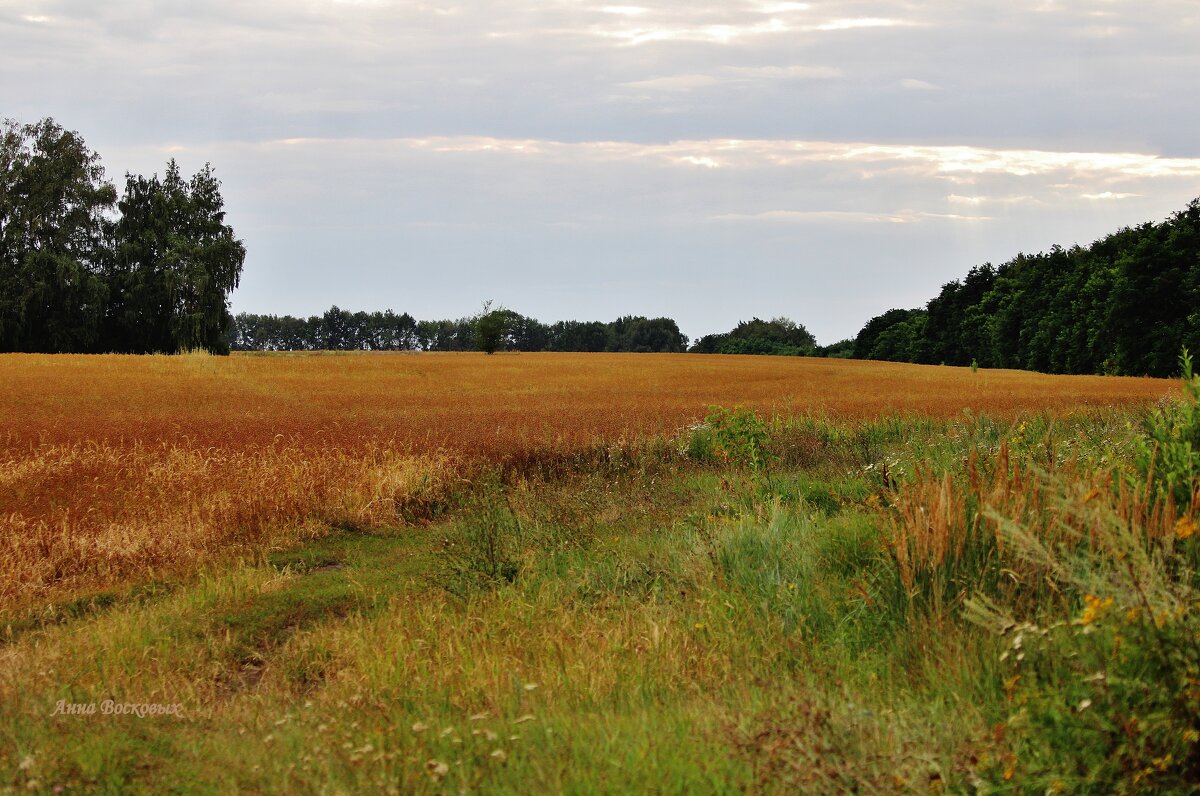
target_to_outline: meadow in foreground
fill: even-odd
[[[200,560],[159,571],[134,560],[103,574],[84,569],[70,589],[48,585],[9,603],[0,662],[0,780],[11,789],[69,792],[912,792],[1192,792],[1200,774],[1200,656],[1197,649],[1197,485],[1200,420],[1195,387],[1180,397],[1163,382],[1099,380],[1127,392],[1055,403],[1049,392],[982,406],[944,389],[928,408],[876,405],[874,414],[775,408],[675,411],[672,430],[636,426],[636,405],[620,435],[562,447],[510,444],[511,456],[474,455],[465,447],[405,448],[407,459],[325,471],[294,454],[293,473],[326,472],[327,492],[298,487],[280,524],[257,535],[236,528]],[[58,704],[104,703],[181,704],[181,716],[53,715]],[[968,392],[973,377],[1044,378],[924,367]],[[10,436],[6,483],[22,483],[20,441]],[[400,456],[399,449],[345,446],[342,456]],[[732,377],[723,405],[754,401]],[[202,507],[205,482],[185,481]],[[363,472],[396,472],[395,481],[371,480]]]

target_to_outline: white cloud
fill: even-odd
[[[723,73],[745,81],[832,79],[842,75],[842,70],[828,66],[788,65],[786,66],[737,67],[727,67],[722,70]]]
[[[711,157],[705,156],[700,156],[689,155],[679,158],[679,161],[685,163],[706,168],[719,168],[722,166],[721,162]]]
[[[597,36],[617,40],[626,45],[634,46],[658,42],[699,42],[717,44],[727,44],[743,39],[787,32],[790,26],[776,18],[743,24],[714,24],[698,26],[683,26],[666,24],[633,28],[593,28],[592,32]]]
[[[819,223],[831,222],[844,223],[888,224],[909,224],[927,221],[977,222],[990,221],[991,217],[981,216],[967,216],[958,214],[908,211],[904,210],[888,213],[876,213],[856,211],[810,210],[770,210],[753,214],[727,214],[712,217],[716,221],[773,221]]]
[[[1037,179],[1049,189],[1077,188],[1082,182],[1169,178],[1180,182],[1200,176],[1200,158],[1170,158],[1131,152],[1065,152],[961,146],[941,146],[793,140],[749,139],[682,140],[661,144],[611,140],[574,142],[539,139],[512,139],[483,136],[434,136],[414,138],[372,139],[291,138],[262,142],[254,147],[305,146],[334,150],[403,151],[479,154],[499,156],[537,156],[560,160],[640,161],[650,158],[665,163],[710,161],[745,170],[824,165],[866,176],[916,168],[931,178],[962,172],[979,175]],[[1107,191],[1080,195],[1089,198],[1129,198],[1140,194]],[[994,201],[993,197],[973,197],[951,194],[948,199],[959,202]],[[1062,178],[1070,178],[1071,182],[1052,182]]]
[[[700,74],[680,74],[627,82],[622,84],[626,87],[646,90],[679,91],[686,91],[713,86],[722,83],[721,79],[712,75]]]
[[[757,10],[765,14],[776,14],[807,11],[812,8],[812,4],[805,2],[768,2],[760,5]]]
[[[1100,193],[1089,193],[1081,194],[1082,198],[1089,200],[1117,200],[1140,197],[1140,194],[1132,193],[1116,193],[1109,191],[1105,191]]]
[[[914,22],[896,19],[873,17],[861,17],[857,18],[839,18],[812,26],[810,29],[820,31],[840,31],[867,28],[882,28],[914,25]]]
[[[745,86],[751,84],[766,85],[780,81],[815,80],[835,79],[841,75],[840,69],[824,66],[789,65],[785,66],[744,67],[723,67],[706,74],[684,74],[668,75],[622,83],[622,87],[643,91],[660,92],[686,92],[728,85]]]
[[[988,204],[1011,205],[1035,205],[1042,201],[1031,195],[1018,195],[1000,196],[978,195],[967,196],[956,194],[951,194],[946,197],[946,201],[953,204],[960,204],[977,207]]]
[[[904,78],[899,81],[899,85],[903,88],[908,90],[929,91],[940,91],[942,87],[923,80],[908,78]]]

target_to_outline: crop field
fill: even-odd
[[[767,414],[804,414],[859,420],[906,412],[941,418],[960,416],[965,409],[1007,417],[1035,408],[1067,413],[1092,405],[1128,405],[1160,399],[1173,389],[1169,381],[1142,379],[1109,379],[813,359],[570,354],[512,355],[361,355],[114,357],[14,355],[0,358],[0,555],[0,598],[8,605],[199,562],[217,554],[239,553],[341,523],[377,526],[435,499],[460,470],[465,473],[483,463],[521,465],[564,458],[647,438],[668,437],[703,418],[711,405],[746,405]]]
[[[1043,375],[1020,371],[987,371],[846,360],[769,357],[615,354],[510,354],[300,353],[251,355],[155,357],[6,355],[0,358],[0,435],[9,450],[33,443],[161,443],[238,448],[283,442],[348,448],[379,443],[420,453],[448,449],[495,458],[560,444],[572,447],[621,438],[671,432],[703,416],[711,405],[746,405],[761,411],[821,414],[852,419],[915,412],[934,417],[955,417],[966,408],[1006,417],[1031,409],[1070,410],[1089,405],[1122,405],[1159,399],[1175,388],[1166,380]]]
[[[1190,381],[1052,375],[808,358],[678,355],[365,353],[156,357],[3,355],[0,373],[0,791],[143,793],[574,792],[1185,792],[1200,775],[1200,654],[1197,631],[1200,386]]]

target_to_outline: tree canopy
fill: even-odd
[[[398,315],[392,311],[352,313],[334,306],[321,316],[299,317],[238,313],[229,328],[229,342],[232,350],[400,350],[455,351],[487,350],[484,343],[494,351],[556,351],[683,352],[688,342],[673,319],[626,316],[608,323],[569,321],[546,324],[510,309],[487,309],[479,315],[452,320],[416,320],[406,312]]]
[[[221,352],[229,351],[226,330],[231,320],[225,297],[237,286],[245,257],[245,248],[224,221],[223,201],[210,164],[186,181],[173,158],[168,164],[163,178],[127,174],[125,192],[118,204],[121,215],[115,226],[115,246],[108,278],[114,289],[108,313],[107,340],[117,350],[141,353],[156,351],[169,353],[200,348]]]
[[[23,126],[8,118],[0,124],[0,351],[75,352],[93,350],[99,345],[99,331],[110,289],[101,275],[109,253],[107,212],[117,198],[112,184],[106,181],[98,155],[89,149],[77,133],[65,130],[51,118]]]
[[[804,326],[784,317],[778,317],[766,322],[756,317],[749,321],[742,321],[730,332],[705,336],[696,341],[690,350],[696,353],[747,354],[761,354],[795,356],[811,356],[818,353],[815,338]]]
[[[487,354],[493,354],[501,348],[509,322],[511,317],[521,317],[502,308],[492,310],[490,301],[485,303],[482,311],[475,320],[474,329],[476,347]]]
[[[0,351],[172,353],[187,350],[355,350],[677,352],[853,357],[922,363],[1029,369],[1054,373],[1104,373],[1173,376],[1180,347],[1200,348],[1200,198],[1162,222],[1122,229],[1088,246],[1057,247],[1035,255],[1020,254],[997,266],[985,262],[947,284],[921,308],[889,310],[869,320],[855,338],[820,348],[806,328],[786,317],[742,321],[728,332],[702,336],[690,347],[674,319],[626,315],[609,322],[568,320],[547,324],[504,308],[458,319],[418,320],[408,313],[347,311],[334,306],[320,316],[230,315],[228,297],[239,282],[247,251],[225,220],[224,202],[211,164],[187,179],[172,159],[161,177],[127,174],[120,198],[95,154],[78,135],[48,117],[34,124],[0,121]]]
[[[920,363],[1027,369],[1055,373],[1110,373],[1167,377],[1175,375],[1181,346],[1200,351],[1200,203],[1199,198],[1160,224],[1148,223],[1118,231],[1086,247],[1057,248],[1035,255],[1020,254],[997,267],[987,264],[971,269],[963,279],[950,282],[921,309],[889,311],[868,321],[855,339],[855,357]]]
[[[98,351],[171,353],[196,348],[227,352],[228,294],[238,285],[246,249],[224,222],[223,200],[210,164],[186,181],[172,159],[163,178],[127,174],[125,190],[119,201],[113,185],[105,180],[99,156],[85,145],[82,137],[49,118],[26,126],[9,119],[0,124],[0,351],[86,352]]]

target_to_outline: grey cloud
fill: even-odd
[[[36,75],[8,91],[15,110],[44,108],[47,82],[56,101],[82,107],[108,131],[131,117],[145,122],[145,141],[157,140],[165,129],[197,130],[196,140],[235,131],[250,138],[304,135],[452,133],[655,140],[723,135],[888,140],[930,139],[1011,145],[1080,139],[1092,147],[1145,147],[1181,155],[1195,152],[1197,110],[1177,100],[1193,89],[1197,12],[1191,3],[1106,4],[1097,18],[1093,4],[856,2],[774,3],[655,3],[638,16],[604,13],[605,3],[477,3],[469,7],[418,3],[69,2],[9,2],[0,62],[7,74]],[[844,28],[847,20],[891,20],[904,26]],[[651,38],[632,47],[620,33],[641,30]],[[927,85],[944,89],[915,102],[912,87]],[[21,19],[37,14],[52,21],[32,26]],[[687,89],[686,96],[662,97],[671,88]]]

